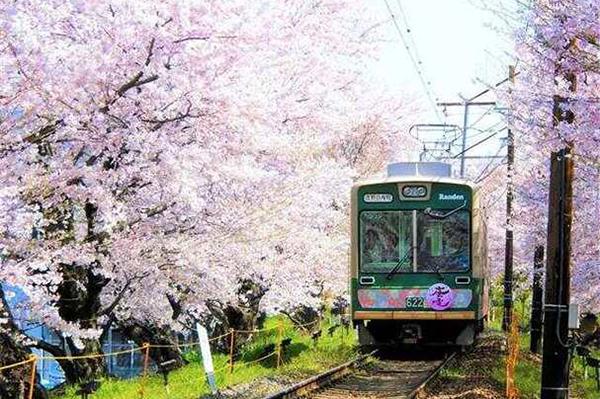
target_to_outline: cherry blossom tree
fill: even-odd
[[[517,130],[517,156],[515,177],[517,186],[515,226],[521,254],[531,258],[535,244],[545,244],[545,239],[547,211],[550,152],[566,146],[574,148],[576,171],[574,194],[575,217],[573,225],[574,295],[591,310],[599,310],[598,296],[598,274],[597,261],[600,256],[596,223],[600,215],[598,205],[600,154],[596,147],[600,139],[600,114],[598,106],[600,81],[598,56],[600,32],[600,8],[597,2],[581,0],[555,1],[534,1],[527,11],[516,34],[519,76],[511,94],[513,122]],[[526,260],[531,266],[531,259]]]
[[[248,281],[255,284],[266,309],[286,309],[300,302],[317,306],[316,286],[343,293],[346,262],[349,185],[354,178],[381,168],[383,159],[412,145],[401,132],[404,123],[392,115],[407,104],[372,89],[364,75],[364,59],[376,51],[377,31],[358,3],[333,0],[323,1],[246,2],[190,1],[139,2],[10,0],[0,5],[0,56],[4,76],[0,83],[0,176],[1,280],[23,289],[31,320],[45,323],[64,337],[65,345],[59,346],[40,340],[32,344],[56,356],[101,352],[100,340],[114,324],[140,339],[186,325],[202,315],[238,305]],[[70,383],[103,373],[102,361],[59,361]]]

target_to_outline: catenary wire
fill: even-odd
[[[440,114],[438,109],[434,100],[434,96],[431,91],[429,87],[428,82],[425,78],[423,71],[419,67],[417,61],[411,51],[408,43],[392,9],[388,1],[389,0],[384,0],[388,11],[390,15],[395,28],[398,33],[403,44],[408,54],[412,64],[416,72],[423,87],[424,91],[437,118],[441,123],[443,120]]]

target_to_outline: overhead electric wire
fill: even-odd
[[[435,97],[430,88],[431,82],[426,80],[423,72],[419,66],[419,64],[412,52],[404,34],[388,1],[389,0],[384,0],[388,11],[390,15],[395,28],[398,33],[403,44],[408,54],[412,64],[416,72],[423,87],[425,93],[432,107],[437,118],[441,122],[443,122],[436,104]],[[409,31],[408,27],[406,31]]]
[[[467,128],[468,129],[470,129],[479,122],[493,110],[495,109],[495,106],[490,106],[476,121],[470,124]]]
[[[495,171],[499,166],[503,165],[507,157],[505,156],[503,159],[488,172],[488,169],[492,164],[496,158],[494,158],[490,159],[490,160],[477,177],[478,178],[474,179],[475,183],[479,183],[484,180],[486,179],[495,172]],[[505,146],[505,144],[502,144],[504,145],[500,146],[494,157],[496,157]]]
[[[411,43],[415,58],[419,66],[423,67],[423,63],[419,55],[418,49],[408,22],[408,18],[406,14],[402,5],[401,0],[396,0],[404,25],[406,29],[407,35]],[[436,95],[435,101],[439,100]]]
[[[426,79],[425,68],[423,68],[423,63],[420,57],[414,36],[410,27],[408,16],[403,7],[401,0],[396,0],[397,5],[401,21],[399,21],[393,10],[388,0],[384,0],[388,11],[392,19],[392,21],[409,56],[411,62],[418,76],[426,95],[432,106],[437,117],[441,121],[440,115],[437,106],[437,100],[430,81]],[[505,83],[510,79],[504,79],[478,93],[466,101],[470,102],[478,98],[491,91],[495,87],[499,87]],[[492,112],[495,108],[495,103],[494,106],[489,107],[477,120],[469,125],[466,129],[471,129]],[[500,130],[470,146],[454,157],[457,157],[476,146],[488,140],[502,130]],[[495,129],[499,123],[488,128],[481,130],[471,138],[477,137]],[[462,136],[462,134],[450,141],[449,145]],[[436,142],[435,148],[431,151],[438,151],[438,146]],[[444,140],[447,140],[446,131],[444,131]],[[436,104],[432,103],[435,97]],[[400,27],[402,22],[405,27]],[[486,169],[491,165],[487,164]],[[444,113],[444,117],[449,116]],[[428,152],[425,147],[424,152]]]
[[[507,188],[505,187],[501,193],[493,200],[485,205],[486,208],[490,208],[496,204],[500,199],[505,198],[505,193],[506,195]]]
[[[474,181],[477,185],[478,184],[485,180],[496,172],[497,169],[501,166],[506,165],[507,162],[506,161],[507,157],[505,156],[501,161],[501,162],[495,165],[488,173]]]
[[[469,129],[473,129],[478,131],[478,132],[468,137],[471,140],[484,134],[487,133],[494,131],[498,126],[504,123],[503,121],[499,121],[490,126],[483,129],[476,129],[472,127]],[[457,140],[462,138],[462,131],[457,137],[453,138],[450,142],[450,144],[452,144]]]
[[[454,155],[453,158],[456,158],[470,150],[475,147],[479,145],[493,137],[502,131],[507,129],[507,127],[503,127],[505,128],[500,129],[483,139],[472,145],[468,147],[464,150],[459,153]]]

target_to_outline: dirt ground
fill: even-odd
[[[450,364],[448,368],[444,371],[419,395],[418,399],[505,399],[505,387],[497,383],[490,378],[490,372],[496,364],[497,359],[505,355],[505,340],[500,334],[487,334],[482,337],[472,351],[461,355]]]
[[[246,384],[242,384],[228,388],[222,391],[216,398],[223,399],[260,399],[283,389],[297,381],[294,379],[282,376],[278,376],[276,377],[265,377]],[[206,396],[205,399],[214,398],[214,396]]]

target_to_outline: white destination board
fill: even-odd
[[[363,199],[365,203],[389,203],[393,201],[393,197],[392,194],[382,193],[370,193],[368,194],[364,194]]]

